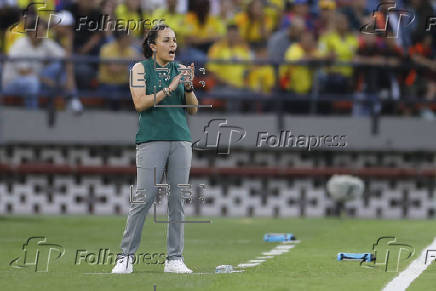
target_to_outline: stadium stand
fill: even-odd
[[[208,216],[216,215],[233,216],[302,216],[313,217],[331,215],[334,202],[328,195],[325,188],[326,178],[335,173],[354,174],[364,178],[367,190],[361,199],[347,202],[346,210],[349,215],[357,217],[406,218],[430,218],[434,216],[436,205],[435,199],[434,166],[428,168],[428,162],[436,158],[434,153],[415,153],[396,153],[396,165],[388,159],[379,159],[368,167],[368,155],[357,152],[347,153],[355,157],[354,161],[346,165],[367,165],[363,168],[344,168],[343,153],[328,153],[333,157],[328,158],[320,151],[313,157],[304,152],[249,152],[252,158],[241,168],[236,159],[229,159],[225,167],[212,167],[209,162],[213,160],[214,154],[203,154],[195,159],[205,166],[192,168],[191,181],[194,196],[200,184],[207,184],[205,200],[196,211],[193,202],[187,204],[187,213]],[[18,146],[16,147],[0,147],[1,169],[0,213],[7,214],[41,213],[46,214],[115,214],[126,213],[128,208],[129,186],[134,184],[134,177],[136,170],[134,162],[134,150],[114,146],[98,147],[50,146]],[[290,156],[294,158],[292,167],[277,165],[274,161],[274,155],[283,160]],[[166,200],[164,196],[158,208],[158,214],[164,213]],[[260,166],[256,161],[258,155],[263,158],[269,156],[269,161]],[[324,156],[321,166],[313,167],[314,160]],[[373,156],[383,157],[383,152],[373,152]],[[412,167],[409,162],[411,158],[415,160]]]
[[[368,218],[434,218],[436,209],[435,194],[436,154],[431,122],[436,110],[436,72],[434,28],[428,32],[425,20],[436,12],[436,8],[431,1],[397,1],[401,9],[413,12],[417,20],[411,25],[389,26],[383,30],[389,7],[377,7],[380,1],[288,0],[211,1],[205,0],[188,0],[183,7],[176,1],[135,1],[91,0],[49,1],[50,7],[66,21],[52,27],[48,21],[48,39],[40,42],[26,28],[30,19],[47,18],[41,8],[28,1],[11,1],[0,7],[0,73],[3,83],[0,87],[1,116],[0,147],[0,214],[125,214],[128,208],[130,185],[134,185],[136,155],[133,144],[135,113],[126,85],[128,70],[138,59],[143,39],[152,22],[148,21],[144,29],[128,33],[109,29],[92,32],[83,27],[107,14],[112,20],[133,21],[170,17],[167,22],[173,26],[180,39],[177,58],[183,63],[196,62],[197,69],[205,66],[206,72],[197,71],[194,85],[201,104],[214,104],[214,112],[231,113],[235,123],[251,130],[264,126],[276,129],[295,129],[318,133],[325,129],[347,130],[350,148],[331,151],[323,149],[312,151],[263,149],[253,148],[256,137],[247,137],[243,145],[224,157],[208,152],[193,151],[191,181],[195,194],[202,183],[208,186],[204,202],[195,200],[186,204],[185,214],[208,216],[300,216],[313,217],[333,215],[334,201],[326,194],[325,183],[330,176],[337,173],[357,175],[365,180],[366,191],[362,199],[346,202],[347,215]],[[36,99],[19,89],[30,85],[24,81],[12,91],[4,91],[9,82],[5,72],[15,69],[20,76],[31,74],[37,82],[47,67],[40,64],[30,71],[19,69],[20,64],[38,63],[44,61],[55,61],[62,65],[54,81],[45,81],[47,91],[38,91]],[[36,45],[27,55],[11,50],[26,38]],[[192,132],[202,132],[211,111],[205,111],[201,119],[190,124]],[[46,42],[59,49],[58,59],[44,46]],[[164,196],[157,208],[157,214],[164,214],[166,201]],[[118,110],[126,115],[110,120],[110,110]],[[84,113],[82,117],[66,115],[66,109]],[[81,23],[80,17],[90,14],[90,18]],[[405,140],[402,131],[412,136]],[[249,115],[253,118],[246,122],[242,119]],[[118,74],[116,80],[111,80],[111,74]],[[331,121],[327,117],[345,117]],[[299,115],[301,120],[290,118]]]

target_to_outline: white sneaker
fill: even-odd
[[[193,271],[187,267],[184,263],[182,259],[179,259],[175,260],[166,260],[165,263],[164,272],[171,273],[192,273]]]
[[[112,270],[112,273],[121,274],[128,274],[133,272],[133,257],[129,256],[124,256],[117,258],[116,264]]]

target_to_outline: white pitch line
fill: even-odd
[[[285,249],[287,250],[295,247],[295,245],[280,245],[275,248],[276,249]]]
[[[414,260],[411,264],[396,277],[385,286],[381,291],[397,291],[406,290],[410,285],[421,273],[425,271],[427,267],[431,264],[433,260],[428,259],[425,264],[425,259],[428,249],[435,250],[436,248],[436,236],[433,241],[429,246],[425,247],[418,258]]]
[[[246,271],[244,270],[233,270],[229,273],[240,273]],[[222,274],[228,274],[226,273],[209,273],[212,274],[219,274],[217,275]],[[191,273],[194,274],[196,273]]]
[[[284,253],[289,252],[289,250],[272,250],[268,252],[263,252],[262,255],[273,256],[280,255]]]
[[[257,266],[266,261],[266,259],[270,259],[277,255],[280,255],[286,253],[290,251],[290,249],[294,248],[296,246],[294,244],[290,245],[289,244],[285,245],[283,244],[286,242],[282,242],[282,243],[271,250],[267,252],[262,252],[262,256],[258,256],[257,258],[253,260],[249,260],[249,262],[247,263],[243,263],[236,266],[239,268],[248,268]],[[299,243],[301,241],[292,241],[295,243]]]
[[[267,260],[264,260],[260,259],[262,260],[255,259],[253,260],[248,261],[251,263],[262,263],[266,261]]]
[[[274,249],[269,252],[271,252],[281,254],[291,251],[288,249]]]
[[[242,264],[238,264],[238,267],[243,268],[253,267],[258,265],[261,263],[244,263]]]

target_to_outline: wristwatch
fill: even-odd
[[[193,87],[192,84],[191,84],[189,89],[188,89],[185,87],[184,86],[184,91],[188,93],[192,92],[193,91]]]
[[[165,96],[169,96],[170,95],[170,91],[169,88],[163,88],[163,89]]]

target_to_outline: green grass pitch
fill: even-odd
[[[60,290],[64,291],[91,290],[154,290],[154,284],[157,290],[350,290],[379,290],[399,273],[385,271],[381,268],[370,269],[361,267],[357,261],[338,262],[335,255],[339,252],[370,252],[373,244],[378,237],[386,235],[396,236],[397,240],[412,245],[416,250],[414,257],[400,265],[400,270],[405,268],[435,237],[434,220],[371,220],[349,219],[282,219],[260,218],[212,218],[212,224],[185,224],[185,261],[195,274],[180,275],[163,273],[163,265],[142,264],[135,265],[133,274],[123,275],[109,274],[113,265],[74,264],[77,249],[85,249],[89,252],[97,252],[101,248],[109,248],[112,253],[117,253],[126,218],[122,216],[2,216],[0,220],[0,290]],[[11,260],[22,255],[21,245],[31,236],[46,236],[48,242],[62,245],[66,250],[64,256],[50,263],[48,272],[36,272],[32,266],[19,269],[8,266]],[[223,264],[236,265],[247,262],[274,248],[278,244],[263,242],[263,234],[268,232],[293,232],[301,242],[288,252],[270,259],[256,267],[248,268],[243,273],[214,274],[215,266]],[[154,223],[149,214],[144,229],[139,253],[166,253],[166,225]],[[411,286],[409,290],[433,290],[435,267],[433,263]]]

